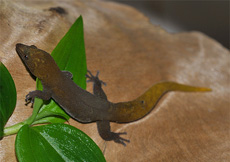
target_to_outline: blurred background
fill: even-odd
[[[151,22],[156,25],[159,25],[167,31],[171,33],[174,33],[188,31],[198,31],[202,32],[218,41],[224,46],[229,49],[230,47],[229,36],[230,38],[229,27],[230,29],[229,20],[230,8],[229,4],[229,0],[193,0],[195,1],[189,0],[177,0],[179,1],[171,0],[166,1],[164,0],[158,0],[160,1],[150,0],[147,1],[143,0],[107,0],[110,1],[116,1],[116,2],[132,6],[143,13],[148,17],[149,17]]]

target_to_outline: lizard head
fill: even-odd
[[[33,45],[29,46],[22,44],[18,43],[17,45],[16,43],[16,51],[25,65],[32,74],[40,79],[46,77],[46,72],[53,68],[48,67],[54,64],[53,63],[56,65],[51,55],[44,51],[40,49]]]

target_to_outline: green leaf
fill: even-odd
[[[73,81],[79,86],[84,89],[86,89],[86,80],[85,76],[87,72],[86,60],[85,51],[84,39],[83,20],[81,15],[75,22],[66,34],[61,40],[51,54],[57,64],[60,68],[61,70],[65,70],[70,71],[73,75]]]
[[[54,116],[54,115],[62,117],[66,119],[67,121],[69,118],[69,116],[65,113],[63,109],[59,108],[59,106],[53,101],[55,100],[52,100],[48,103],[50,104],[46,104],[42,105],[42,106],[39,112],[36,117],[37,120],[47,116]]]
[[[81,16],[80,16],[71,27],[64,37],[61,40],[51,54],[57,64],[61,70],[70,71],[73,75],[73,81],[79,86],[84,89],[86,88],[86,80],[85,75],[87,71],[86,61],[85,50],[84,40],[83,21]],[[40,116],[44,116],[47,111],[49,112],[53,112],[54,115],[65,117],[67,121],[69,118],[63,110],[54,102],[51,102],[47,104],[43,104],[42,108],[39,112]],[[39,99],[35,99],[34,107],[35,109],[41,106],[41,104],[37,104]],[[42,86],[40,81],[37,80],[37,88],[38,90],[42,90]],[[54,120],[56,118],[48,118],[44,120],[48,122],[49,122],[49,119],[52,119],[51,123],[55,122]],[[60,117],[56,122],[63,122],[66,120],[60,120]]]
[[[17,98],[15,85],[13,80],[10,74],[5,66],[0,61],[0,138],[3,137],[3,130],[5,125],[12,114],[14,110],[16,103],[16,98]]]
[[[52,124],[34,127],[30,127],[27,125],[23,126],[19,131],[16,138],[16,145],[15,143],[17,157],[19,162],[30,162],[34,161],[39,162],[68,162],[72,161],[77,162],[105,162],[104,156],[99,148],[92,139],[91,139],[84,133],[78,129],[72,126],[58,123],[59,124]]]

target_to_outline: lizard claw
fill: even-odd
[[[26,105],[25,103],[26,107],[29,103],[32,103],[32,106],[30,107],[33,107],[34,99],[35,98],[30,91],[26,96],[25,99]]]
[[[125,142],[129,143],[131,141],[126,139],[125,139],[119,136],[122,135],[126,135],[127,133],[126,132],[116,133],[112,132],[113,141],[117,143],[122,144],[124,146],[126,146],[126,143]]]
[[[87,70],[88,74],[86,74],[86,78],[88,78],[87,82],[91,82],[98,83],[102,84],[106,86],[106,83],[99,79],[98,74],[99,76],[99,71],[96,72],[98,73],[94,76],[89,70]]]

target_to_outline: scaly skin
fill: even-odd
[[[194,87],[173,82],[163,82],[155,84],[142,95],[133,101],[114,103],[108,101],[107,97],[102,88],[102,84],[106,84],[100,80],[99,81],[98,74],[94,77],[90,72],[87,76],[94,84],[94,95],[81,88],[73,82],[71,73],[66,71],[61,71],[53,59],[48,53],[33,46],[29,46],[21,44],[16,44],[16,50],[22,61],[32,74],[41,80],[43,87],[43,91],[33,91],[28,94],[26,99],[31,102],[36,97],[46,100],[53,98],[65,111],[69,115],[76,120],[83,123],[97,122],[98,131],[100,135],[104,140],[108,141],[112,140],[117,143],[123,144],[125,147],[125,143],[130,141],[119,136],[127,132],[119,133],[115,133],[111,131],[110,122],[125,123],[132,122],[140,119],[147,115],[155,106],[161,97],[167,92],[172,91],[195,92],[201,92],[212,91],[208,88],[204,88]]]

